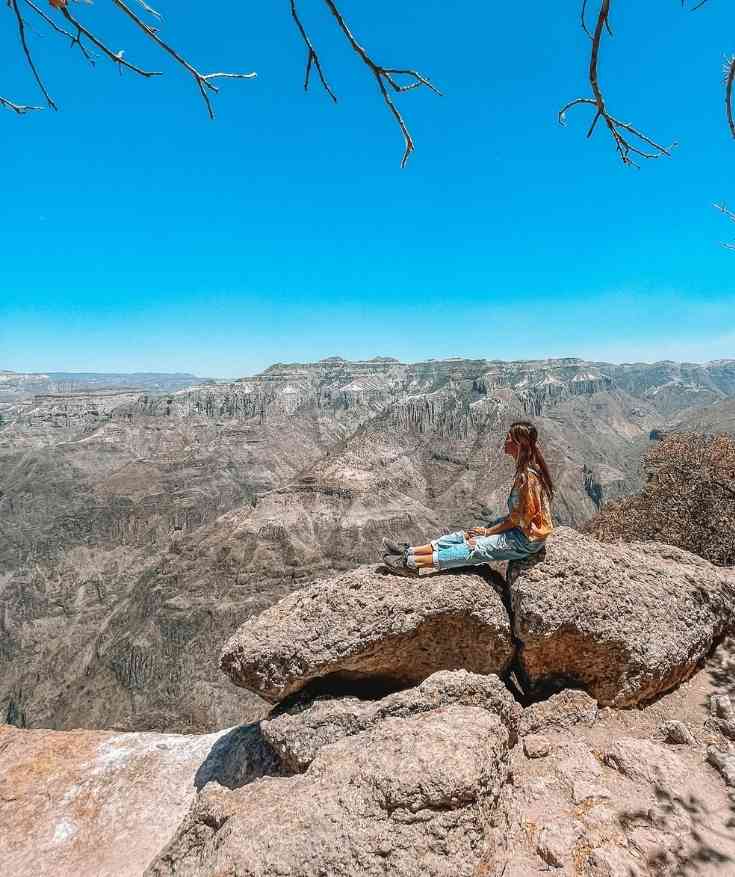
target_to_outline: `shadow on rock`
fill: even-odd
[[[278,756],[261,733],[260,722],[236,727],[218,739],[197,771],[194,780],[195,787],[200,791],[208,782],[215,782],[222,786],[231,790],[239,788],[264,776],[284,776],[285,772]]]
[[[720,693],[735,697],[735,638],[729,637],[722,642],[713,654],[708,668],[714,684]]]
[[[735,823],[735,805],[731,804],[729,813],[713,813],[693,794],[682,796],[670,793],[661,783],[656,785],[656,807],[621,812],[618,818],[621,826],[627,833],[642,828],[653,830],[658,842],[657,847],[647,855],[647,864],[658,873],[675,867],[677,874],[687,877],[701,873],[702,867],[708,865],[722,870],[723,875],[730,872],[734,858],[720,849],[722,842],[732,842],[732,828]]]

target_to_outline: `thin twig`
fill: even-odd
[[[12,111],[19,115],[22,115],[34,111],[41,111],[45,108],[42,107],[18,104],[13,102],[6,98],[0,96],[0,106]]]
[[[149,38],[170,55],[194,77],[204,101],[210,118],[214,119],[214,113],[208,92],[218,93],[219,89],[213,84],[212,80],[220,78],[245,79],[255,78],[257,74],[253,72],[247,73],[219,73],[202,74],[195,68],[173,48],[161,39],[155,29],[142,20],[123,0],[111,0],[114,4],[132,20]]]
[[[81,35],[83,35],[115,63],[122,67],[126,68],[143,77],[148,78],[162,75],[161,71],[148,71],[133,64],[124,59],[122,50],[114,52],[93,33],[90,31],[69,12],[67,7],[65,6],[59,10],[69,23],[73,25],[77,30],[77,42],[81,39]]]
[[[18,7],[17,0],[8,0],[9,4],[15,13],[20,43],[34,77],[49,107],[56,111],[58,107],[50,96],[42,80],[34,62],[29,48],[27,42],[25,32],[25,24]]]
[[[385,103],[396,120],[404,137],[405,149],[400,167],[404,168],[411,153],[415,148],[413,139],[401,114],[391,97],[386,87],[386,82],[396,93],[400,93],[424,86],[438,95],[442,94],[426,77],[411,69],[385,68],[375,62],[363,47],[359,44],[333,0],[324,0],[327,6],[335,18],[340,29],[356,53],[372,72],[375,78]],[[413,81],[403,85],[396,81],[395,76],[405,76]]]
[[[612,34],[609,24],[611,0],[601,0],[600,7],[594,31],[591,36],[592,42],[588,74],[593,98],[577,98],[569,102],[559,111],[558,118],[561,125],[566,124],[566,113],[575,106],[588,105],[595,107],[596,111],[586,136],[591,137],[599,120],[603,118],[613,139],[617,151],[623,163],[634,167],[638,166],[631,156],[638,156],[645,159],[654,159],[663,156],[670,156],[674,144],[668,147],[663,146],[633,126],[618,119],[608,112],[603,92],[599,83],[598,67],[600,47],[604,31]],[[583,0],[582,11],[582,28],[589,34],[584,18],[587,0]],[[650,146],[653,152],[645,151],[639,144]],[[640,142],[631,141],[626,134]]]
[[[304,83],[304,91],[308,90],[312,66],[316,68],[319,77],[323,87],[327,93],[336,104],[337,98],[327,81],[323,72],[318,54],[315,49],[308,35],[299,18],[296,6],[296,0],[290,0],[291,9],[291,13],[295,23],[307,48],[307,58]]]
[[[735,223],[735,213],[727,208],[724,204],[714,204],[713,206],[721,212],[728,218]],[[735,244],[729,243],[724,243],[723,246],[728,249],[735,250]]]
[[[146,12],[160,20],[162,20],[162,15],[156,10],[151,7],[143,0],[135,0]]]
[[[583,0],[581,8],[580,19],[582,28],[586,35],[592,40],[592,34],[589,30],[586,23],[586,12],[587,4],[588,0]]]
[[[76,36],[60,26],[31,0],[24,0],[25,4],[27,5],[49,25],[54,31],[70,39],[72,47],[77,45],[87,61],[94,67],[95,61],[91,54],[81,42],[81,32],[78,28]]]
[[[735,137],[735,120],[733,112],[733,84],[735,80],[735,55],[727,61],[725,68],[725,100],[727,120],[732,136]]]
[[[731,134],[735,139],[735,117],[733,109],[733,84],[735,80],[735,55],[726,61],[724,71],[725,93],[725,104],[727,121]],[[709,0],[699,0],[690,11],[696,11],[706,4]],[[682,0],[682,6],[686,6],[686,0]]]
[[[735,488],[722,482],[713,479],[713,484],[719,487],[724,491],[730,494],[735,499]]]

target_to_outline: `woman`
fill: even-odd
[[[528,421],[517,421],[511,425],[505,440],[504,451],[516,460],[516,474],[508,501],[508,515],[497,520],[489,528],[477,527],[465,532],[460,531],[443,536],[424,545],[414,547],[385,540],[385,564],[394,571],[406,575],[426,574],[435,571],[482,564],[495,560],[524,559],[540,551],[553,528],[550,511],[550,502],[553,495],[553,484],[546,464],[537,442],[537,428]]]

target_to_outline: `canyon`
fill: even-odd
[[[336,357],[314,363],[275,365],[254,376],[227,383],[197,381],[193,376],[97,376],[89,382],[5,378],[0,397],[0,715],[13,726],[206,733],[264,716],[265,704],[257,694],[238,691],[217,671],[218,649],[242,622],[313,579],[377,560],[384,535],[422,542],[439,531],[482,523],[502,512],[512,471],[500,448],[505,429],[513,419],[530,417],[538,426],[557,487],[555,516],[558,523],[578,527],[608,500],[637,491],[641,483],[640,459],[651,442],[670,429],[734,431],[735,425],[735,359],[702,364],[661,363],[616,365],[573,358],[510,362],[457,359],[405,363],[386,357],[354,363]]]

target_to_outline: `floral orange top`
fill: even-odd
[[[509,514],[507,520],[511,522],[523,532],[529,540],[537,541],[546,539],[553,530],[549,498],[543,487],[539,474],[534,468],[528,467],[526,473],[519,473],[514,481],[508,501]]]

